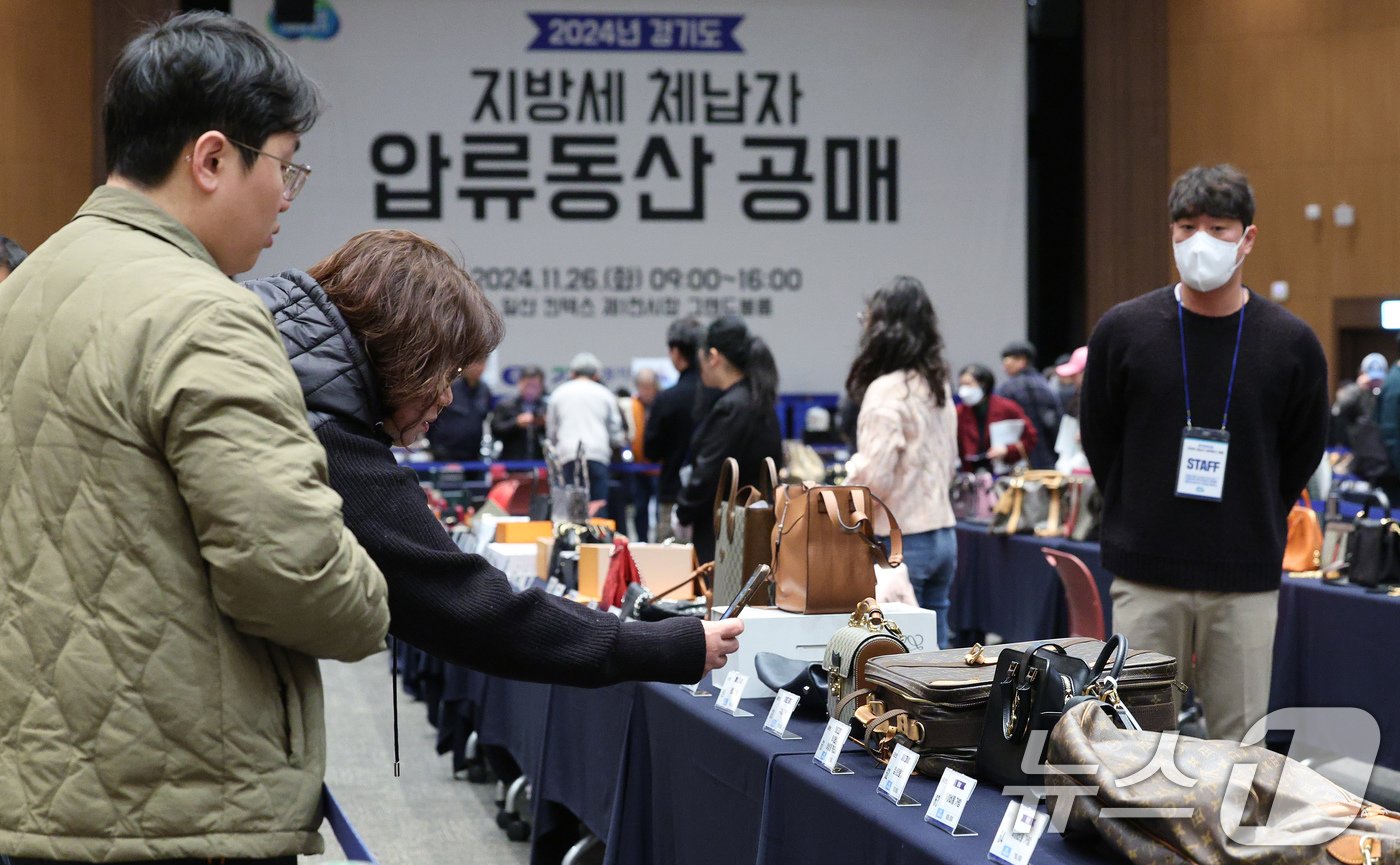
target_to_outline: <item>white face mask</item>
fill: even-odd
[[[1236,256],[1245,238],[1233,243],[1219,239],[1202,230],[1197,230],[1192,236],[1174,244],[1175,261],[1183,283],[1192,288],[1204,292],[1214,291],[1228,282],[1242,260],[1237,261]]]
[[[984,397],[984,393],[980,386],[974,385],[968,385],[964,384],[959,386],[958,391],[958,397],[965,405],[974,406],[980,403]]]

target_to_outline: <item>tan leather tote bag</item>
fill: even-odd
[[[781,610],[808,614],[853,612],[863,599],[875,596],[875,564],[888,569],[902,563],[902,535],[894,515],[868,488],[861,486],[818,486],[808,484],[783,486],[776,491],[774,506],[778,516],[772,535],[772,561],[776,586],[776,604]],[[891,551],[889,555],[875,538],[872,516],[875,506],[885,510],[891,529]]]

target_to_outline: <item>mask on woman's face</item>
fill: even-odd
[[[1173,245],[1175,261],[1183,283],[1192,288],[1204,292],[1213,291],[1225,285],[1243,261],[1236,256],[1244,240],[1244,236],[1237,242],[1224,241],[1211,235],[1204,230],[1198,230],[1189,237]]]
[[[964,384],[959,386],[958,391],[958,396],[962,403],[969,406],[975,406],[982,402],[985,395],[981,387],[977,385]]]

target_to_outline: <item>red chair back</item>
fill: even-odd
[[[1074,555],[1044,546],[1041,550],[1048,564],[1055,568],[1065,593],[1068,607],[1070,636],[1080,636],[1103,640],[1107,638],[1102,606],[1096,581],[1084,562]]]

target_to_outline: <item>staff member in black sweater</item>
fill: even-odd
[[[1231,165],[1192,168],[1177,180],[1170,196],[1171,235],[1181,281],[1114,307],[1093,331],[1081,397],[1081,439],[1104,499],[1102,532],[1103,564],[1113,575],[1113,621],[1135,647],[1171,653],[1202,702],[1210,736],[1237,740],[1267,711],[1278,591],[1288,511],[1320,460],[1329,414],[1325,356],[1315,335],[1303,321],[1244,287],[1241,266],[1257,239],[1253,194],[1244,175]]]
[[[451,400],[451,385],[460,368],[486,357],[501,340],[503,323],[480,289],[441,247],[409,231],[381,230],[359,234],[306,273],[295,271],[246,284],[268,305],[303,388],[312,427],[327,452],[330,486],[343,497],[344,521],[387,578],[392,635],[444,660],[501,676],[543,682],[596,687],[625,680],[698,681],[736,649],[742,623],[675,619],[659,623],[628,622],[537,590],[514,593],[504,574],[478,556],[462,553],[430,512],[413,471],[397,466],[389,446],[417,439]]]
[[[777,465],[782,465],[781,435],[776,412],[778,377],[775,361],[765,342],[750,332],[741,318],[728,314],[713,321],[706,332],[706,347],[701,356],[701,379],[705,386],[719,389],[721,394],[696,430],[690,446],[689,476],[684,478],[675,513],[679,539],[693,538],[699,562],[713,561],[715,553],[714,500],[723,463],[728,456],[738,460],[740,486],[761,484],[766,457],[772,457]]]

